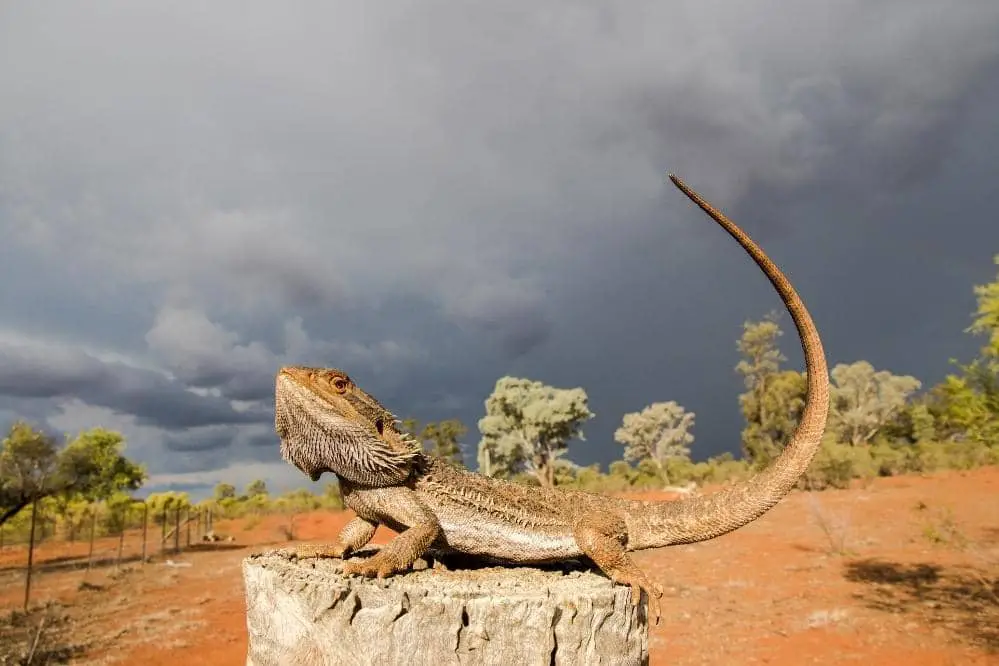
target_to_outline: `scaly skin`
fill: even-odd
[[[743,231],[671,173],[671,181],[737,240],[770,279],[792,316],[803,347],[807,373],[807,397],[802,419],[783,451],[767,469],[748,481],[709,496],[662,502],[631,501],[578,491],[526,486],[473,473],[421,452],[417,444],[399,433],[395,417],[338,369],[285,367],[277,374],[275,424],[284,457],[315,481],[324,471],[337,474],[345,504],[358,515],[341,532],[335,543],[300,546],[291,551],[297,557],[344,557],[368,543],[380,523],[399,534],[375,555],[363,561],[344,563],[344,573],[382,577],[406,570],[431,547],[440,552],[462,553],[510,563],[543,563],[587,556],[615,582],[628,585],[636,605],[645,590],[655,622],[659,623],[662,588],[635,565],[628,552],[712,539],[756,520],[790,491],[817,451],[825,426],[829,402],[828,373],[821,342],[807,309],[783,273]]]

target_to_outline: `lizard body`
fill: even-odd
[[[337,475],[346,506],[358,515],[343,528],[335,544],[298,546],[292,553],[299,557],[344,557],[368,543],[380,523],[399,534],[367,560],[345,562],[344,573],[383,577],[406,570],[430,548],[514,563],[544,563],[586,556],[615,582],[630,586],[634,604],[639,602],[642,590],[649,594],[650,609],[658,623],[662,588],[635,565],[628,552],[711,539],[741,527],[762,515],[791,490],[814,456],[825,427],[829,401],[828,372],[821,342],[807,309],[784,274],[743,231],[671,173],[671,181],[741,244],[770,280],[793,317],[804,351],[807,374],[807,397],[802,419],[778,458],[752,479],[707,496],[652,502],[616,498],[580,491],[523,485],[474,473],[422,452],[417,443],[397,430],[398,420],[339,369],[293,366],[281,368],[275,381],[275,424],[284,457],[315,481],[326,471]]]

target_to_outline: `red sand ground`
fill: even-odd
[[[661,625],[650,629],[651,664],[871,664],[915,666],[999,664],[999,467],[966,472],[883,479],[846,491],[792,494],[762,519],[741,530],[709,542],[638,553],[635,558],[666,587]],[[91,644],[77,664],[245,664],[246,644],[240,560],[263,545],[283,545],[287,517],[271,516],[255,525],[240,520],[216,524],[216,532],[236,537],[236,543],[160,557],[145,565],[132,560],[117,576],[111,563],[84,572],[87,544],[44,543],[35,554],[40,569],[33,584],[32,602],[54,599],[70,605],[76,640]],[[0,611],[21,607],[26,549],[9,546],[0,553]],[[296,537],[301,541],[328,540],[352,514],[317,512],[295,518]],[[94,558],[114,558],[117,538],[98,541]],[[139,535],[128,534],[125,554],[138,555]],[[393,533],[380,528],[374,542],[383,544]]]

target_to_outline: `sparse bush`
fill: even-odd
[[[834,514],[825,509],[821,502],[815,494],[809,493],[809,504],[812,515],[816,523],[826,537],[829,547],[828,551],[833,554],[844,555],[849,553],[847,546],[849,531],[849,517],[841,514]]]
[[[881,477],[895,476],[912,471],[913,447],[908,444],[879,441],[870,447],[870,454],[875,473]]]
[[[726,453],[693,464],[689,479],[699,484],[727,483],[740,481],[750,476],[754,471],[749,460],[735,459],[731,453]]]
[[[876,469],[868,447],[858,446],[836,442],[834,437],[827,433],[809,468],[802,477],[799,486],[809,490],[821,490],[827,488],[847,488],[853,479],[871,478],[876,475]]]
[[[0,617],[0,664],[24,665],[33,664],[68,663],[75,657],[80,656],[87,646],[73,642],[72,627],[69,616],[63,607],[55,603],[30,609],[26,612],[15,610]]]

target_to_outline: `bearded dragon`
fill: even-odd
[[[771,281],[793,318],[803,348],[807,374],[807,399],[800,422],[779,456],[754,478],[712,494],[669,501],[637,501],[566,489],[529,486],[473,473],[423,452],[417,442],[400,431],[398,419],[340,369],[293,366],[281,368],[276,377],[275,425],[284,458],[316,482],[325,471],[336,475],[345,505],[356,513],[332,544],[302,545],[285,552],[299,558],[317,557],[344,558],[368,543],[381,523],[398,534],[372,557],[344,562],[343,574],[382,577],[405,571],[428,550],[477,556],[514,564],[538,564],[587,557],[616,584],[630,586],[632,604],[639,604],[644,591],[658,625],[663,589],[635,564],[629,552],[708,540],[742,527],[764,514],[792,489],[813,458],[825,428],[829,400],[828,371],[820,338],[806,306],[783,273],[745,232],[671,173],[670,180],[744,248]]]

